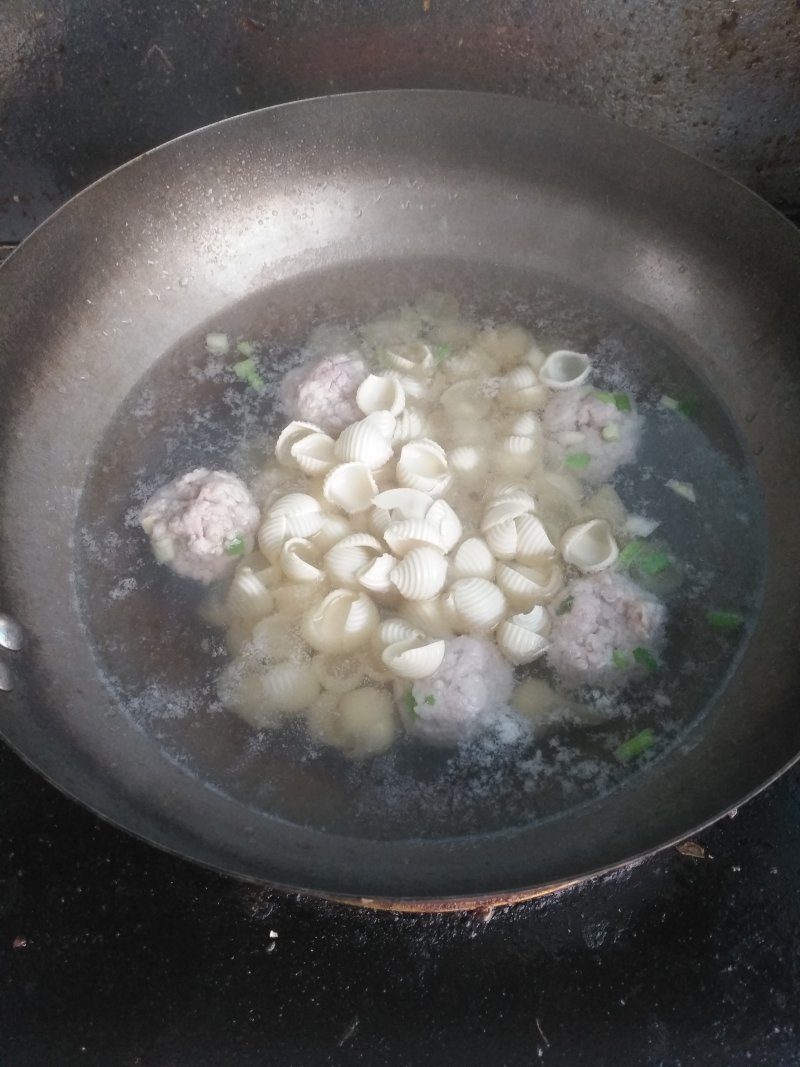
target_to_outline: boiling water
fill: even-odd
[[[357,835],[395,837],[483,832],[545,818],[611,790],[631,771],[614,756],[621,741],[650,726],[658,744],[634,765],[661,758],[700,717],[732,673],[747,634],[717,634],[706,623],[709,606],[756,617],[765,560],[765,532],[758,490],[737,433],[702,372],[702,353],[680,353],[665,324],[644,322],[641,312],[612,307],[550,280],[443,264],[393,263],[301,278],[232,307],[162,357],[123,404],[87,476],[76,540],[79,595],[107,683],[126,715],[160,741],[165,754],[210,785],[252,807],[295,822]],[[264,464],[264,442],[287,422],[274,400],[284,373],[301,360],[301,344],[321,322],[347,328],[414,299],[431,286],[456,293],[469,319],[516,322],[530,329],[545,351],[558,347],[587,352],[593,359],[595,386],[624,389],[634,396],[645,423],[637,464],[621,468],[613,482],[629,511],[661,520],[657,535],[679,562],[684,581],[667,596],[668,638],[659,673],[616,693],[585,692],[582,700],[612,718],[592,726],[565,725],[535,736],[506,719],[471,744],[443,752],[404,738],[385,755],[353,764],[334,751],[311,745],[299,723],[270,734],[256,734],[219,705],[214,684],[227,659],[221,632],[203,624],[198,613],[206,591],[156,565],[137,520],[140,506],[157,487],[195,466],[231,469],[248,481]],[[262,397],[234,378],[231,357],[209,357],[204,341],[209,330],[260,342],[259,371],[268,388]],[[697,416],[690,420],[658,406],[662,394],[696,400]],[[669,478],[693,483],[697,496],[695,506],[663,489]],[[517,673],[552,676],[537,662]]]

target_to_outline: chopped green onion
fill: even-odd
[[[612,653],[612,661],[615,667],[620,670],[625,670],[629,665],[629,656],[626,651],[619,649],[615,649]]]
[[[567,456],[565,460],[565,466],[573,470],[580,470],[584,469],[589,465],[591,458],[589,454],[585,452],[578,452]]]
[[[701,407],[701,403],[699,399],[695,397],[690,397],[684,400],[678,400],[666,395],[662,395],[659,402],[660,406],[668,410],[674,411],[682,415],[687,418],[692,419],[698,415]]]
[[[405,709],[411,718],[418,718],[417,703],[414,697],[412,688],[409,688],[403,692],[401,700]]]
[[[433,706],[436,702],[435,698],[432,694],[428,694],[424,699],[424,704]]]
[[[668,410],[673,410],[677,411],[679,407],[679,401],[667,395],[662,395],[659,402],[660,406]]]
[[[620,440],[621,436],[618,424],[614,423],[610,423],[602,427],[601,432],[602,439],[607,442],[615,442]]]
[[[639,558],[646,546],[640,540],[634,540],[624,547],[619,555],[619,563],[626,567]]]
[[[615,406],[616,404],[614,395],[612,393],[605,391],[596,391],[594,395],[599,400],[610,405]]]
[[[707,617],[709,625],[715,629],[725,632],[733,632],[738,630],[744,625],[744,618],[739,613],[720,611],[709,611]]]
[[[450,347],[446,345],[440,345],[432,348],[432,354],[434,359],[437,364],[440,364],[450,357],[451,352]]]
[[[237,376],[256,391],[257,393],[261,394],[266,390],[266,386],[258,371],[252,358],[248,358],[238,362],[233,365],[233,369]]]
[[[248,358],[252,357],[255,353],[255,347],[253,343],[244,340],[237,343],[237,350],[243,357]]]
[[[157,563],[162,564],[168,563],[174,560],[176,553],[174,540],[170,537],[166,537],[158,540],[153,541],[152,546],[153,553]]]
[[[638,647],[633,650],[633,657],[635,661],[649,672],[653,672],[659,670],[659,665],[657,660],[649,650],[643,647]]]
[[[244,541],[241,536],[236,536],[225,548],[225,554],[232,557],[238,556],[243,554],[245,549]]]
[[[674,479],[670,479],[664,484],[675,493],[692,503],[696,503],[696,494],[693,486],[689,483],[678,481]]]
[[[572,609],[574,602],[574,596],[570,595],[563,599],[556,609],[556,615],[559,616],[566,614]]]
[[[642,554],[641,558],[637,561],[637,565],[640,570],[646,574],[651,575],[657,575],[666,569],[670,563],[669,557],[665,553],[651,550]]]
[[[632,406],[630,398],[627,394],[617,393],[613,397],[616,408],[622,412],[629,412],[632,410]]]
[[[652,729],[647,728],[623,743],[616,749],[615,754],[616,758],[621,762],[626,763],[637,757],[646,751],[654,745],[656,741],[656,736]]]

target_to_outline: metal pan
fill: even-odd
[[[193,860],[249,879],[352,899],[426,901],[522,894],[611,868],[680,838],[738,804],[781,772],[800,750],[798,697],[800,484],[795,448],[800,330],[800,235],[749,191],[658,142],[587,115],[510,98],[443,92],[388,92],[311,100],[242,116],[193,133],[131,162],[76,197],[35,232],[0,270],[0,605],[23,628],[25,647],[2,654],[8,692],[0,692],[0,730],[10,744],[61,789],[127,830]],[[188,594],[149,573],[144,548],[125,524],[132,486],[204,459],[198,445],[223,457],[231,442],[220,429],[187,421],[186,412],[220,400],[186,371],[187,341],[212,325],[242,334],[261,329],[288,350],[314,320],[363,316],[436,282],[511,308],[545,280],[612,319],[656,338],[714,387],[737,434],[717,436],[758,477],[769,549],[758,622],[729,674],[670,751],[605,794],[543,817],[495,814],[471,825],[454,812],[425,824],[382,818],[354,796],[354,779],[309,771],[271,754],[258,773],[243,757],[229,720],[203,707],[202,668]]]

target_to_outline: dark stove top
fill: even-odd
[[[797,1067],[800,1053],[800,769],[793,770],[737,814],[700,835],[689,855],[672,849],[622,872],[489,915],[420,916],[373,913],[249,886],[190,866],[126,836],[67,800],[0,746],[0,1067],[313,1067],[324,1064],[612,1067]],[[796,4],[738,5],[720,1],[649,5],[622,0],[532,6],[525,0],[329,0],[327,4],[176,0],[172,5],[6,0],[0,22],[0,241],[16,241],[69,194],[123,160],[177,133],[241,110],[322,92],[375,87],[459,87],[518,93],[595,109],[653,132],[722,167],[788,211],[797,211],[797,75],[800,10]]]
[[[735,1067],[747,1064],[795,1067],[800,1060],[797,1005],[800,994],[800,769],[790,773],[737,814],[700,835],[690,856],[672,849],[634,867],[536,901],[484,915],[461,914],[421,916],[375,913],[258,888],[201,870],[130,838],[91,816],[43,782],[7,750],[1,750],[0,955],[4,987],[0,1005],[0,1061],[4,1067],[311,1067],[326,1064],[527,1066],[621,1065]]]

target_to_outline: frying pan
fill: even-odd
[[[748,190],[664,145],[589,115],[511,98],[426,91],[369,93],[299,102],[222,121],[137,158],[71,200],[28,239],[0,270],[0,606],[23,630],[24,648],[2,653],[7,691],[0,692],[0,730],[9,744],[58,787],[116,824],[164,848],[220,870],[281,886],[358,900],[431,901],[522,894],[605,870],[675,841],[734,807],[778,775],[800,752],[798,695],[800,482],[795,444],[800,330],[800,236]],[[187,708],[180,703],[200,668],[190,593],[149,571],[141,539],[126,520],[135,491],[233,449],[232,439],[199,414],[218,410],[252,428],[271,411],[243,412],[216,396],[184,354],[211,328],[270,336],[275,366],[317,320],[365,317],[435,283],[512,310],[533,293],[564,291],[597,316],[654,339],[715,389],[724,413],[718,438],[757,477],[761,495],[748,519],[767,539],[758,617],[729,671],[671,748],[595,798],[538,816],[534,810],[464,822],[455,810],[427,823],[387,818],[351,796],[354,784],[282,759],[279,746],[254,765],[202,686]],[[735,560],[724,580],[739,582]]]

